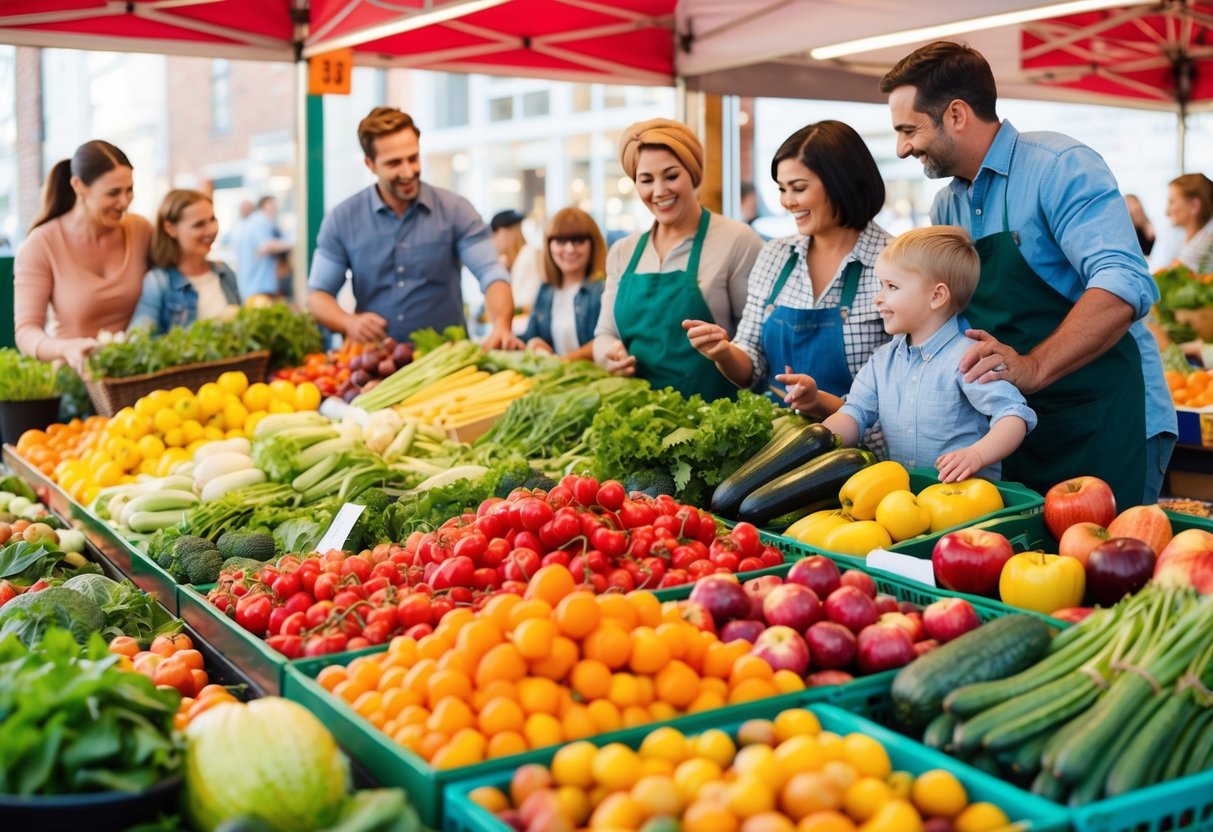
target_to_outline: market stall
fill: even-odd
[[[113,800],[109,787],[130,789],[148,818],[179,804],[186,828],[208,829],[248,813],[280,829],[576,829],[920,829],[1053,829],[1208,828],[1210,773],[1206,694],[1210,679],[1208,565],[1213,523],[1147,506],[1117,511],[1097,482],[1073,482],[1041,496],[1013,483],[938,484],[933,475],[832,447],[817,426],[750,394],[709,404],[546,356],[483,352],[454,333],[417,333],[409,351],[390,343],[309,352],[306,317],[294,326],[275,316],[274,336],[260,335],[275,368],[263,381],[232,369],[184,386],[179,371],[110,416],[25,432],[5,448],[6,459],[51,510],[0,492],[23,539],[0,547],[4,590],[38,618],[0,606],[4,674],[24,692],[47,661],[145,699],[146,747],[164,747],[153,768],[105,754],[106,780],[81,779],[75,754],[56,758],[48,775],[7,785],[38,825],[75,800]],[[134,375],[154,347],[120,345],[95,357],[96,366]],[[99,614],[67,613],[92,562],[124,583],[90,586]],[[380,790],[346,795],[337,744]],[[268,815],[252,795],[285,778],[293,783]],[[49,731],[52,711],[20,716],[34,731]],[[239,778],[220,762],[234,752],[249,761]],[[74,722],[63,743],[91,741]],[[164,777],[183,771],[180,797]],[[1142,723],[1123,732],[1119,712]],[[81,543],[82,556],[51,551]],[[54,629],[71,620],[77,637]]]

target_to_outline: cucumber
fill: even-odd
[[[965,686],[949,693],[944,701],[944,708],[961,719],[971,718],[999,704],[1036,689],[1077,669],[1097,654],[1112,638],[1115,633],[1113,628],[1097,628],[1084,633],[1082,638],[1070,641],[1064,649],[1052,652],[1040,662],[1017,674],[1007,678]],[[1057,640],[1055,636],[1050,650]]]
[[[1042,768],[1033,780],[1029,790],[1034,794],[1057,803],[1064,802],[1066,795],[1066,787],[1052,776],[1047,769]]]
[[[1045,744],[1050,736],[1050,732],[1044,731],[1022,743],[1011,756],[1009,766],[1012,774],[1021,779],[1027,779],[1036,775],[1041,769],[1041,755]]]
[[[1089,708],[1099,695],[1099,690],[1087,676],[1083,675],[1074,684],[1058,696],[1055,701],[1042,703],[1040,707],[996,727],[987,733],[982,741],[985,747],[995,751],[1013,749],[1028,739],[1052,728]]]
[[[1203,725],[1200,733],[1196,740],[1182,773],[1187,776],[1199,773],[1213,766],[1213,717],[1213,709],[1207,709],[1203,715]]]
[[[1176,695],[1172,689],[1155,696],[1152,700],[1162,700],[1161,704],[1151,703],[1155,708],[1152,718],[1142,726],[1140,730],[1133,733],[1122,754],[1118,753],[1103,785],[1106,796],[1113,797],[1150,784],[1153,779],[1149,774],[1159,761],[1165,766],[1168,757],[1177,754],[1183,728],[1187,721],[1188,707],[1191,701],[1190,688]]]
[[[791,427],[780,427],[773,439],[717,486],[711,500],[711,510],[714,514],[735,517],[746,497],[764,485],[836,447],[836,436],[821,424],[809,422],[798,416],[792,416]]]
[[[961,752],[973,751],[986,744],[987,735],[1009,725],[1014,725],[1017,731],[1027,731],[1023,736],[1029,736],[1037,731],[1033,722],[1046,719],[1048,710],[1088,689],[1095,689],[1095,683],[1084,674],[1076,673],[1053,681],[1008,700],[1002,702],[964,721],[955,733],[954,740],[957,750]]]
[[[1120,729],[1102,755],[1096,759],[1071,792],[1068,801],[1072,807],[1082,806],[1095,801],[1106,795],[1106,783],[1114,766],[1120,762],[1135,739],[1141,736],[1161,707],[1170,698],[1162,695],[1153,697],[1142,707],[1136,710],[1128,720],[1120,725]],[[1058,774],[1055,768],[1054,775]]]
[[[1154,782],[1163,782],[1183,776],[1185,767],[1192,756],[1202,732],[1209,719],[1213,717],[1213,708],[1201,708],[1192,700],[1187,707],[1186,723],[1182,729],[1182,735],[1167,759],[1164,767]]]
[[[808,510],[828,499],[833,506],[838,504],[838,492],[847,479],[864,468],[876,462],[876,457],[869,451],[852,448],[843,448],[826,452],[765,484],[745,497],[738,511],[738,519],[760,526],[767,526],[773,518],[802,510]]]
[[[944,711],[934,718],[927,724],[923,737],[923,744],[934,749],[947,752],[952,749],[952,738],[957,722],[956,716]]]
[[[1050,637],[1049,626],[1034,616],[1015,614],[991,621],[972,631],[925,654],[899,671],[894,679],[891,692],[896,721],[909,727],[921,726],[938,714],[946,695],[957,687],[1012,675],[1025,669],[1039,660],[1048,648]]]

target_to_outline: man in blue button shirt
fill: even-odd
[[[501,266],[487,226],[466,198],[420,181],[419,133],[410,116],[395,108],[377,107],[359,124],[358,135],[368,169],[377,177],[375,183],[334,207],[321,224],[309,279],[308,309],[321,323],[355,341],[373,341],[389,335],[399,341],[407,340],[412,332],[425,327],[441,328],[465,323],[460,285],[461,262],[478,278],[485,293],[485,305],[492,329],[484,345],[488,348],[522,348],[510,329],[514,310],[509,273]],[[350,272],[356,306],[353,314],[341,309],[335,298]]]
[[[955,177],[935,198],[932,221],[964,227],[974,238],[983,265],[978,288],[964,315],[975,329],[965,333],[978,340],[959,362],[967,380],[1008,380],[1022,391],[1040,421],[1019,450],[1005,461],[1002,475],[1042,491],[1073,476],[1094,475],[1109,482],[1121,507],[1156,502],[1176,436],[1176,417],[1163,376],[1158,347],[1141,320],[1158,297],[1115,179],[1099,154],[1068,136],[1049,132],[1020,133],[995,113],[997,93],[993,75],[983,56],[967,46],[941,41],[927,45],[903,59],[882,79],[880,89],[888,95],[899,157],[918,157],[929,178]]]

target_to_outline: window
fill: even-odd
[[[590,85],[586,84],[576,84],[572,86],[571,94],[572,96],[572,108],[574,112],[586,112],[590,110],[592,105],[592,89]]]
[[[513,117],[514,103],[512,97],[503,97],[489,100],[489,119],[494,122],[511,120]]]
[[[524,118],[539,117],[548,115],[550,111],[549,100],[549,92],[547,90],[527,93],[522,96],[522,114]]]
[[[459,127],[469,125],[469,76],[465,74],[455,74],[443,73],[438,75],[435,87],[435,116],[438,128]]]
[[[225,59],[217,59],[212,61],[211,70],[211,90],[212,134],[217,136],[226,135],[231,132],[232,122],[230,62]]]

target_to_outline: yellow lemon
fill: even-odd
[[[243,424],[243,433],[251,438],[255,430],[257,425],[268,413],[264,412],[250,413]]]
[[[194,395],[193,391],[186,387],[182,386],[178,386],[169,391],[170,401],[175,406],[180,401],[187,399],[192,399]]]
[[[153,420],[153,424],[156,431],[161,434],[166,434],[171,430],[180,426],[181,420],[175,411],[169,408],[163,408],[155,413]]]
[[[224,431],[221,427],[208,423],[204,428],[203,437],[204,438],[209,441],[213,441],[222,440],[224,437]]]
[[[217,381],[218,386],[225,392],[238,396],[242,396],[249,386],[248,378],[242,371],[230,371],[221,374]]]
[[[196,399],[191,393],[191,395],[177,399],[173,406],[173,410],[183,422],[188,421],[195,421],[200,417],[201,413]]]
[[[166,432],[164,436],[164,441],[165,445],[171,448],[182,448],[186,443],[185,432],[179,427],[174,427]]]
[[[180,426],[184,434],[187,443],[192,443],[204,437],[204,428],[198,421],[192,419],[184,421]]]
[[[288,402],[278,399],[272,399],[268,408],[268,412],[273,413],[287,413],[294,412],[294,407]]]
[[[196,399],[200,420],[205,420],[222,410],[225,398],[225,393],[216,382],[208,382],[199,389]]]
[[[318,387],[312,382],[308,381],[298,385],[295,389],[295,397],[294,406],[297,411],[309,411],[318,409],[322,399],[322,395]]]
[[[242,431],[245,423],[249,415],[248,409],[239,400],[229,400],[225,406],[223,414],[225,424],[229,435],[234,431]]]
[[[287,403],[294,405],[296,394],[296,386],[288,380],[282,379],[274,379],[268,386],[273,397]]]
[[[273,395],[269,386],[262,382],[257,382],[249,386],[242,396],[242,401],[245,407],[250,411],[268,410],[270,403],[273,399]]]

